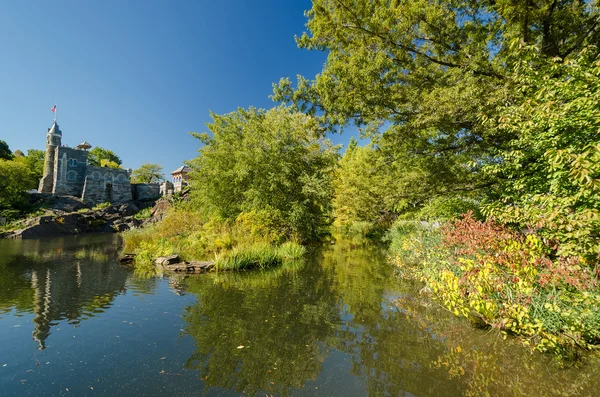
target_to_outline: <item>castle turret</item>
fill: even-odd
[[[62,133],[59,128],[59,127],[55,120],[53,124],[48,130],[44,164],[44,173],[39,185],[38,191],[42,193],[52,193],[53,191],[54,177],[55,167],[56,149],[61,146]]]

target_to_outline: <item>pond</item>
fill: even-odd
[[[182,276],[144,277],[117,263],[121,243],[117,235],[90,235],[46,240],[0,241],[0,396],[104,395],[109,396],[159,395],[252,396],[437,396],[490,395],[495,396],[598,395],[600,364],[595,356],[589,356],[576,366],[561,366],[549,356],[533,354],[512,339],[504,340],[497,332],[474,329],[419,294],[418,286],[400,280],[380,249],[335,245],[313,250],[304,262],[268,271]]]

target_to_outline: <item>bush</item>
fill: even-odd
[[[526,235],[488,221],[482,222],[474,219],[470,213],[460,219],[445,225],[437,232],[427,232],[419,228],[392,233],[391,252],[404,277],[412,277],[424,282],[426,286],[444,306],[458,316],[464,316],[480,326],[489,326],[520,337],[524,344],[541,351],[550,351],[566,356],[576,352],[576,348],[592,349],[600,343],[600,297],[594,272],[578,257],[556,257],[553,250],[549,247],[535,234]]]
[[[146,208],[139,211],[139,212],[134,215],[134,218],[139,220],[148,219],[151,217],[151,213],[152,209],[150,208]]]
[[[271,251],[276,253],[276,261],[300,258],[304,252],[304,247],[292,242],[281,244],[282,236],[272,230],[264,223],[255,220],[265,218],[255,213],[242,213],[235,221],[225,220],[214,217],[208,217],[202,212],[180,207],[171,209],[160,223],[145,228],[129,231],[123,234],[125,245],[123,251],[136,254],[136,263],[140,266],[149,266],[156,257],[176,253],[186,260],[207,260],[216,256],[223,261],[231,261],[232,268],[265,267],[275,264],[269,261]],[[239,267],[233,263],[240,263]]]
[[[33,177],[28,167],[20,162],[0,159],[0,211],[3,211],[5,217],[11,220],[18,218],[22,213],[28,209],[28,197],[26,191],[34,182]]]
[[[96,211],[110,207],[112,204],[109,202],[103,202],[105,203],[100,203],[93,207],[92,210]]]

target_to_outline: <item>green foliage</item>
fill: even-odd
[[[551,248],[545,245],[539,237],[533,234],[525,236],[489,221],[485,222],[475,221],[470,214],[447,225],[440,230],[427,231],[421,228],[399,228],[392,233],[391,251],[393,259],[404,277],[417,279],[425,283],[426,287],[448,309],[458,316],[465,317],[480,326],[491,326],[507,333],[517,335],[525,345],[540,351],[551,351],[563,357],[571,357],[580,349],[594,349],[600,341],[600,295],[595,277],[578,257],[552,258]]]
[[[110,207],[112,204],[109,202],[103,202],[105,203],[100,203],[93,207],[92,210],[95,211],[96,211]]]
[[[107,159],[102,159],[100,162],[100,166],[102,167],[106,167],[116,169],[120,169],[121,167],[119,164],[113,161],[111,161]]]
[[[28,203],[28,198],[25,191],[31,187],[35,182],[28,168],[20,162],[0,159],[0,211],[5,211],[5,215],[9,215],[9,219],[15,217],[18,211],[25,209]]]
[[[148,219],[152,216],[152,208],[148,207],[150,208],[145,208],[141,210],[134,215],[134,218],[139,220]]]
[[[1,140],[0,141],[0,159],[7,160],[12,160],[13,158],[13,154],[8,145],[5,141]]]
[[[295,88],[289,79],[282,79],[274,88],[274,99],[318,117],[323,124],[335,130],[352,122],[367,127],[367,135],[376,138],[389,164],[396,163],[406,176],[413,174],[419,182],[416,189],[399,189],[410,203],[419,206],[428,199],[440,196],[454,196],[456,191],[463,197],[469,197],[468,193],[489,188],[496,180],[480,170],[482,166],[498,161],[498,150],[503,150],[514,137],[512,133],[484,120],[497,120],[498,108],[518,97],[519,78],[515,78],[525,47],[531,47],[536,66],[545,67],[556,57],[576,60],[584,46],[599,43],[596,2],[543,0],[532,2],[505,0],[496,1],[412,0],[405,1],[315,0],[308,13],[308,32],[297,39],[298,47],[327,52],[327,62],[313,81],[299,76]]]
[[[263,243],[253,244],[249,246],[238,246],[217,256],[215,264],[218,269],[223,270],[241,270],[258,268],[262,269],[274,266],[278,266],[290,261],[298,260],[305,254],[305,248],[297,243],[288,242],[278,247]]]
[[[475,200],[458,197],[448,197],[440,196],[425,202],[422,207],[417,208],[413,211],[408,211],[400,217],[403,219],[407,219],[427,221],[436,221],[443,222],[455,219],[471,211],[477,219],[482,219],[482,215],[479,209],[479,205]]]
[[[93,148],[89,151],[88,158],[88,164],[91,166],[102,166],[102,160],[107,160],[110,162],[116,163],[119,167],[122,163],[121,158],[112,151],[98,146]]]
[[[364,237],[379,229],[385,228],[389,222],[389,213],[388,208],[395,207],[393,203],[386,202],[393,195],[396,185],[393,171],[383,163],[383,158],[373,146],[361,147],[357,146],[355,141],[351,141],[349,146],[339,163],[335,173],[333,205],[334,227],[337,233],[343,236],[360,235]]]
[[[32,149],[28,149],[26,156],[21,152],[20,156],[15,156],[14,161],[24,164],[30,172],[32,181],[28,188],[29,189],[33,189],[38,187],[38,181],[42,178],[43,174],[44,166],[44,160],[45,152],[42,150]]]
[[[544,237],[556,244],[558,255],[583,255],[588,261],[597,262],[600,251],[600,109],[597,98],[600,93],[600,59],[595,48],[589,48],[576,60],[558,61],[543,68],[525,56],[521,63],[516,79],[519,83],[519,100],[501,109],[499,128],[514,136],[507,149],[501,153],[502,161],[487,166],[486,170],[502,182],[497,188],[497,201],[493,195],[484,208],[487,214],[505,222],[535,229]]]
[[[161,181],[164,177],[163,172],[163,167],[157,164],[147,164],[142,165],[137,169],[133,171],[131,178],[131,183],[157,183]]]
[[[324,232],[329,222],[331,194],[331,172],[337,159],[337,147],[332,146],[330,141],[322,137],[323,132],[315,118],[292,112],[285,108],[279,107],[267,111],[251,108],[224,115],[212,115],[214,122],[207,125],[212,134],[192,134],[204,143],[199,157],[188,163],[192,167],[193,193],[195,205],[218,217],[229,220],[234,220],[243,213],[254,215],[261,223],[285,238],[296,237],[303,241],[315,240]]]

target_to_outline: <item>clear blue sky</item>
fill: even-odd
[[[0,139],[5,140],[12,150],[44,149],[45,134],[52,121],[51,107],[56,101],[58,109],[57,118],[63,134],[63,143],[73,147],[83,141],[115,151],[122,158],[124,167],[136,168],[145,163],[159,163],[167,173],[198,154],[199,141],[189,135],[189,131],[206,132],[205,122],[210,121],[209,112],[223,113],[250,106],[267,108],[274,105],[268,98],[272,91],[271,85],[282,77],[301,74],[311,78],[321,70],[327,54],[298,49],[293,37],[306,30],[304,12],[312,6],[310,0],[233,0],[229,1],[185,0],[108,0],[100,1],[18,1],[2,2],[0,16],[0,118],[3,124]],[[333,141],[346,143],[349,137],[335,136]]]

